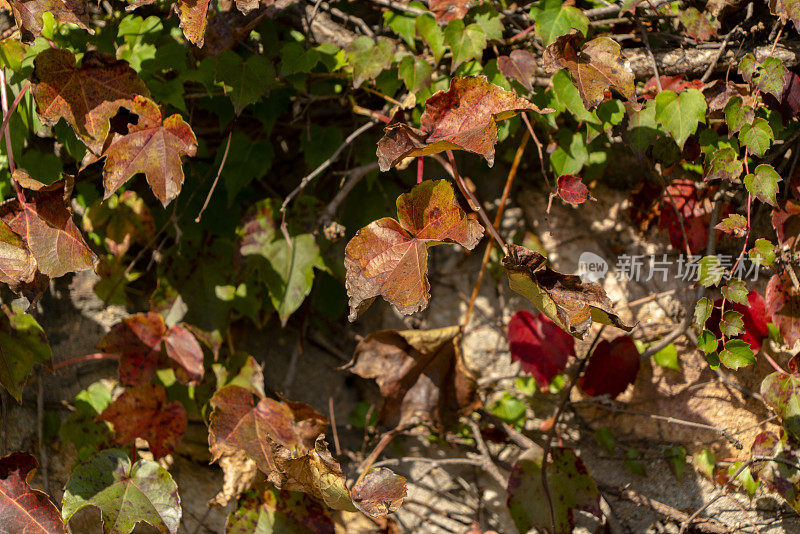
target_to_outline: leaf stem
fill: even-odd
[[[8,127],[11,115],[29,86],[30,82],[23,88],[14,100],[11,110],[8,106],[7,96],[6,77],[4,69],[0,69],[0,97],[2,106],[3,118],[2,129],[4,136],[7,150],[8,164],[10,172],[12,176],[10,180],[21,206],[26,202],[24,194],[20,185],[13,178],[13,174],[16,168],[14,160],[9,127]]]
[[[71,358],[54,364],[52,368],[55,371],[60,368],[85,361],[100,360],[119,360],[120,358],[117,354],[109,353],[93,353]]]
[[[504,255],[507,254],[507,245],[497,231],[479,202],[473,193],[469,189],[463,178],[458,172],[453,153],[450,149],[446,151],[452,170],[455,181],[462,193],[468,200],[472,209],[477,213],[482,220],[487,230],[499,245]]]

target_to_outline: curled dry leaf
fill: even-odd
[[[64,180],[45,188],[27,193],[26,203],[21,205],[17,199],[0,206],[0,218],[26,245],[36,263],[37,270],[49,278],[55,278],[70,272],[76,272],[90,269],[95,265],[96,257],[86,244],[78,228],[72,218],[72,211],[68,204],[69,186]],[[30,267],[22,262],[26,261],[22,251],[17,250],[17,263],[15,269],[21,269],[19,280],[23,283]]]
[[[502,260],[511,289],[528,299],[543,313],[568,333],[583,340],[590,328],[593,321],[614,326],[629,332],[634,327],[626,325],[613,309],[612,304],[604,290],[598,283],[584,283],[579,276],[560,273],[546,266],[546,260],[541,254],[511,243],[508,247],[508,253]]]
[[[476,246],[483,234],[483,228],[472,213],[467,215],[457,204],[452,186],[445,180],[423,182],[416,186],[408,193],[400,195],[397,200],[398,219],[382,218],[359,230],[346,246],[344,263],[346,270],[346,286],[350,299],[350,321],[354,321],[372,302],[377,296],[382,296],[401,313],[408,315],[427,307],[430,286],[427,277],[427,248],[441,243],[452,243],[459,244],[470,250]]]
[[[137,96],[126,107],[138,116],[138,123],[129,125],[127,134],[123,136],[116,136],[103,154],[106,159],[104,167],[103,179],[106,199],[138,172],[144,173],[148,183],[156,196],[165,207],[180,193],[184,178],[181,160],[182,155],[194,156],[197,148],[197,140],[190,126],[177,113],[164,119],[158,106],[151,100],[142,96]]]
[[[21,284],[32,282],[37,270],[35,260],[25,241],[11,230],[7,223],[0,219],[0,282],[7,284],[14,290]]]
[[[36,458],[28,453],[17,452],[4,457],[0,461],[0,516],[3,522],[0,526],[3,532],[14,533],[39,534],[65,534],[65,529],[61,519],[61,514],[45,493],[31,488],[28,483],[28,479],[31,473],[37,466]]]
[[[781,335],[790,347],[800,340],[800,292],[794,284],[788,272],[784,271],[783,273],[773,275],[767,285],[765,298],[766,304],[766,310],[773,322],[778,328]]]
[[[624,97],[632,102],[635,98],[634,75],[629,62],[620,55],[620,45],[609,37],[600,37],[580,45],[583,40],[582,34],[573,29],[569,34],[560,37],[553,43],[547,47],[543,56],[543,67],[552,71],[567,68],[585,104],[590,108],[596,107],[606,99],[606,91],[613,87]]]
[[[535,57],[529,51],[518,49],[513,51],[507,56],[498,57],[497,62],[497,66],[502,74],[515,80],[521,84],[530,91],[533,91],[532,79],[536,70],[536,64]]]
[[[95,153],[99,153],[110,130],[110,120],[123,105],[129,105],[136,95],[149,95],[145,84],[127,62],[97,51],[89,51],[83,57],[80,67],[76,66],[76,58],[70,51],[52,48],[48,48],[36,55],[32,77],[32,92],[38,114],[43,123],[53,126],[61,117],[73,128],[77,136]]]
[[[147,440],[154,458],[160,458],[174,451],[178,445],[187,425],[187,415],[184,406],[178,401],[168,402],[165,387],[155,384],[151,384],[127,389],[99,415],[99,419],[104,420],[114,425],[115,442],[119,445],[125,445],[134,442],[137,437]]]
[[[452,79],[448,90],[438,91],[427,100],[420,121],[421,129],[412,128],[397,113],[385,129],[385,134],[378,144],[377,154],[381,171],[387,171],[407,157],[417,157],[454,149],[469,151],[483,156],[489,164],[493,166],[495,146],[498,139],[497,121],[508,119],[522,112],[551,113],[551,108],[540,109],[527,100],[488,81],[485,76],[461,77],[457,76]]]
[[[640,367],[640,354],[630,335],[623,335],[611,341],[603,340],[598,343],[591,355],[585,371],[579,382],[579,386],[584,393],[590,396],[608,395],[613,399],[622,393],[631,384],[635,381]]]
[[[511,355],[513,361],[519,361],[522,369],[532,375],[540,387],[547,387],[555,376],[565,369],[569,356],[575,356],[575,339],[541,313],[535,315],[527,310],[520,310],[513,315],[508,325],[507,338]]]
[[[43,25],[43,16],[44,12],[50,12],[56,20],[62,23],[73,23],[93,34],[94,30],[90,29],[91,20],[87,11],[87,0],[33,0],[29,1],[19,0],[6,0],[13,14],[23,42],[32,43],[36,37],[40,36]]]
[[[420,423],[434,427],[441,433],[456,422],[459,416],[469,414],[477,406],[476,381],[464,364],[461,356],[457,326],[432,330],[386,331],[374,332],[363,339],[357,346],[350,367],[352,372],[364,378],[375,379],[384,398],[379,412],[379,421],[391,427]]]
[[[350,492],[354,505],[361,511],[370,516],[384,516],[397,510],[401,507],[407,491],[405,478],[396,474],[387,468],[372,468],[353,486]]]

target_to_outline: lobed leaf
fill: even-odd
[[[11,9],[20,32],[21,40],[25,43],[32,43],[36,37],[40,36],[43,26],[43,14],[47,12],[51,13],[57,22],[75,24],[94,35],[94,30],[87,25],[91,24],[86,0],[6,0]]]
[[[540,0],[531,5],[530,15],[534,19],[536,32],[541,38],[546,47],[559,37],[567,33],[572,29],[578,30],[582,35],[587,35],[588,27],[588,19],[584,14],[582,10],[560,0]]]
[[[520,310],[513,315],[508,325],[507,338],[512,360],[520,362],[521,368],[533,376],[540,388],[548,387],[553,378],[565,369],[569,356],[575,356],[575,342],[574,338],[541,313],[535,315],[526,310]]]
[[[584,202],[589,198],[593,198],[589,194],[587,186],[581,182],[581,178],[573,175],[562,175],[558,177],[557,186],[557,195],[564,201],[573,205],[578,205]]]
[[[671,135],[678,145],[682,149],[688,137],[696,132],[699,123],[705,123],[705,117],[707,109],[707,104],[701,92],[696,89],[688,89],[679,94],[669,91],[663,91],[656,96],[656,118]]]
[[[508,56],[501,56],[497,58],[497,65],[498,69],[504,76],[514,79],[531,92],[533,89],[532,82],[536,69],[536,64],[535,57],[529,52],[525,50],[517,49],[511,52]]]
[[[36,458],[28,453],[16,452],[0,459],[0,516],[2,520],[1,530],[8,533],[43,534],[62,534],[66,532],[59,512],[46,493],[31,488],[28,483],[28,479],[32,471],[38,464]]]
[[[360,511],[370,516],[377,517],[384,516],[396,511],[401,507],[407,491],[405,478],[396,474],[389,469],[381,467],[371,469],[355,483],[350,492],[353,503]]]

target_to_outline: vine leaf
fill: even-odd
[[[760,200],[775,207],[777,206],[777,202],[778,182],[783,180],[770,164],[759,164],[753,172],[744,177],[744,183],[748,191]]]
[[[764,118],[756,117],[751,124],[743,124],[739,132],[739,142],[746,147],[750,153],[760,157],[764,155],[774,138],[774,134],[770,125]]]
[[[789,199],[782,204],[781,209],[773,209],[771,216],[772,225],[776,232],[778,239],[778,243],[783,247],[793,250],[798,249],[798,237],[800,237],[800,203],[792,199]]]
[[[307,493],[322,500],[332,508],[356,511],[351,501],[340,466],[329,453],[322,432],[328,427],[328,420],[308,405],[297,402],[280,402],[254,394],[248,389],[235,385],[227,385],[217,391],[210,401],[213,411],[210,417],[209,443],[213,461],[219,460],[223,454],[234,453],[240,450],[255,462],[258,468],[265,473],[271,483],[282,489]]]
[[[678,94],[672,91],[662,91],[656,97],[656,120],[661,123],[670,134],[678,145],[682,149],[688,137],[696,132],[699,123],[705,123],[705,117],[707,109],[706,100],[701,92],[692,88]]]
[[[62,180],[40,190],[29,192],[25,203],[21,205],[16,199],[0,207],[0,217],[14,233],[22,238],[34,259],[39,272],[51,278],[56,278],[70,272],[84,271],[92,268],[96,260],[94,253],[89,249],[72,218],[72,211],[67,202],[69,186]]]
[[[207,16],[210,0],[179,0],[175,5],[180,21],[179,26],[183,32],[186,39],[198,47],[202,47],[204,43],[204,38],[207,22]]]
[[[87,26],[92,23],[87,10],[87,2],[83,0],[35,0],[31,1],[17,0],[7,0],[21,35],[21,40],[26,43],[32,43],[36,37],[40,36],[43,25],[43,16],[44,12],[50,12],[56,20],[62,23],[70,23],[75,24],[94,35],[94,30]]]
[[[237,115],[246,107],[259,101],[264,94],[275,84],[275,70],[273,64],[263,55],[252,55],[246,60],[231,50],[227,50],[218,55],[217,69],[215,78],[226,85],[226,92],[230,97]]]
[[[371,303],[377,296],[382,296],[401,313],[407,315],[427,308],[430,287],[427,277],[427,248],[441,243],[457,243],[469,250],[475,247],[483,235],[483,228],[473,214],[466,215],[456,201],[452,186],[445,180],[432,181],[428,180],[414,187],[411,192],[400,195],[396,202],[398,219],[382,218],[359,230],[345,247],[346,288],[350,298],[350,321],[354,321]]]
[[[724,219],[714,227],[716,229],[734,236],[740,238],[744,237],[746,235],[747,225],[747,219],[743,216],[739,214],[732,214]]]
[[[84,55],[80,67],[76,66],[76,59],[71,51],[47,47],[34,58],[34,69],[32,77],[32,93],[40,120],[51,127],[62,118],[70,125],[81,140],[95,153],[99,153],[110,130],[110,120],[123,105],[130,105],[131,100],[137,95],[147,96],[149,93],[144,83],[126,61],[116,59],[112,56],[96,51],[89,51]]]
[[[567,203],[577,206],[584,202],[589,198],[592,198],[586,185],[582,183],[580,177],[567,174],[559,177],[557,183],[557,196]]]
[[[280,201],[268,198],[257,203],[251,208],[242,221],[240,228],[241,240],[239,250],[250,266],[258,272],[269,291],[271,302],[284,326],[290,317],[301,305],[311,291],[313,285],[315,268],[324,269],[325,265],[315,238],[313,234],[305,230],[293,220],[287,220],[287,232],[291,245],[281,232]]]
[[[686,34],[695,39],[701,41],[707,41],[716,36],[719,25],[718,21],[710,19],[705,13],[701,13],[696,7],[690,7],[679,12],[679,19],[686,29]]]
[[[116,136],[102,156],[106,158],[103,176],[106,198],[110,197],[118,188],[137,173],[144,173],[149,184],[155,195],[165,207],[179,194],[184,178],[181,162],[182,155],[194,156],[197,148],[197,140],[189,125],[177,114],[163,119],[159,107],[151,100],[142,96],[137,96],[127,107],[138,116],[138,123],[129,125],[127,134],[123,136]]]
[[[427,100],[421,119],[421,129],[412,128],[404,122],[401,113],[396,114],[385,129],[385,136],[378,142],[377,154],[381,170],[386,171],[400,163],[405,157],[416,157],[438,153],[450,149],[466,150],[483,156],[489,164],[493,165],[495,148],[498,138],[497,121],[508,119],[521,112],[532,111],[539,113],[549,113],[555,111],[549,108],[540,109],[530,102],[489,82],[485,76],[453,77],[448,90],[435,93]]]
[[[586,36],[588,29],[588,19],[584,14],[582,10],[569,3],[558,0],[541,0],[531,5],[530,14],[535,23],[535,29],[546,46],[550,45],[554,40],[574,28]]]
[[[781,335],[789,346],[793,346],[800,338],[800,294],[792,282],[788,272],[772,275],[767,285],[765,298],[766,304],[766,310],[773,322],[778,328]]]
[[[68,523],[75,513],[87,506],[94,506],[100,509],[105,531],[109,534],[129,534],[139,522],[149,523],[161,534],[177,534],[182,514],[177,486],[168,471],[154,461],[140,460],[132,465],[129,457],[123,450],[109,449],[100,452],[84,463],[77,466],[66,484],[62,508],[62,518]]]
[[[777,57],[767,57],[761,65],[758,73],[754,80],[754,86],[760,91],[771,94],[780,101],[782,100],[784,85],[784,80],[789,71]]]
[[[481,57],[487,43],[487,36],[483,28],[477,24],[471,24],[467,25],[460,19],[456,19],[448,24],[444,32],[444,41],[451,49],[453,56],[451,66],[451,73],[455,72],[460,64],[470,60]]]
[[[132,386],[144,385],[154,378],[157,366],[169,363],[175,370],[176,378],[187,385],[196,382],[203,378],[203,352],[194,335],[183,325],[176,325],[168,330],[162,316],[156,312],[132,314],[113,326],[103,339],[97,344],[97,348],[104,352],[120,355],[119,379],[122,384]],[[162,353],[162,340],[165,349]]]
[[[507,505],[511,516],[519,532],[527,532],[534,528],[543,532],[547,531],[551,528],[550,511],[548,504],[548,494],[553,505],[553,518],[555,522],[555,534],[571,534],[575,526],[574,515],[576,510],[589,512],[597,517],[601,517],[600,502],[600,494],[594,481],[589,474],[584,463],[575,453],[573,449],[564,447],[552,447],[547,473],[548,479],[548,493],[542,484],[542,474],[543,454],[541,449],[530,449],[524,453],[514,465],[510,473],[507,490]]]
[[[436,21],[440,23],[448,23],[457,19],[462,19],[466,14],[474,0],[430,0],[429,5],[429,9],[434,13]]]
[[[685,250],[687,245],[692,253],[696,254],[705,249],[708,239],[708,231],[711,212],[710,198],[713,198],[714,188],[699,189],[695,181],[688,179],[674,179],[662,194],[658,208],[660,212],[659,227],[668,231],[671,245],[677,250]]]
[[[384,467],[370,469],[362,479],[358,480],[350,491],[351,497],[355,506],[361,511],[369,516],[378,517],[387,515],[397,510],[401,507],[407,491],[406,479]]]
[[[28,246],[18,235],[13,232],[6,222],[0,219],[0,282],[8,284],[13,290],[23,284],[32,282],[36,273],[36,262]]]
[[[543,313],[557,325],[572,336],[583,340],[591,327],[592,321],[615,326],[629,332],[633,327],[625,324],[613,309],[611,301],[601,286],[596,283],[584,283],[579,276],[563,274],[547,267],[545,258],[540,254],[521,246],[509,244],[508,253],[502,261],[511,289],[528,299]]]
[[[394,427],[419,423],[434,427],[441,433],[457,422],[459,416],[469,414],[475,408],[477,400],[475,380],[462,361],[457,326],[432,330],[382,331],[371,333],[357,345],[352,362],[348,366],[352,372],[364,378],[376,380],[383,396],[378,419],[381,423]]]
[[[769,5],[771,12],[785,22],[788,20],[792,22],[797,30],[800,31],[800,5],[794,0],[769,0]]]
[[[18,402],[22,403],[22,389],[35,363],[49,363],[52,357],[52,352],[42,328],[32,316],[13,306],[1,305],[0,310],[0,369],[0,383]]]
[[[31,473],[38,465],[35,457],[27,453],[16,452],[0,459],[0,509],[2,513],[3,528],[4,532],[12,533],[17,532],[29,534],[65,534],[65,529],[59,512],[46,493],[31,488],[28,483],[28,479]]]
[[[765,404],[771,407],[778,415],[784,428],[796,439],[800,439],[800,409],[797,404],[800,397],[800,379],[795,375],[774,372],[765,377],[761,384],[760,391]]]
[[[354,87],[358,89],[364,81],[375,79],[383,70],[390,68],[394,56],[395,46],[391,40],[386,37],[378,37],[376,41],[367,36],[360,36],[352,41],[345,50],[353,69]]]
[[[248,490],[238,499],[235,510],[230,513],[227,519],[225,530],[225,534],[251,534],[255,525],[279,525],[285,534],[307,534],[311,532],[319,534],[335,534],[334,524],[327,511],[320,503],[303,493],[280,490],[270,485],[262,490],[261,488]]]
[[[589,396],[608,395],[613,399],[620,395],[630,384],[634,383],[640,367],[640,354],[631,337],[626,334],[611,341],[601,340],[592,353],[585,371],[579,382],[579,386],[584,393]]]
[[[98,418],[114,425],[114,440],[119,445],[126,445],[134,442],[137,437],[147,440],[154,458],[160,458],[173,452],[178,445],[187,425],[187,415],[184,406],[178,401],[168,402],[166,390],[162,385],[151,384],[127,389],[100,414]]]
[[[794,439],[790,440],[785,433],[781,433],[780,438],[772,432],[765,431],[755,437],[751,449],[751,457],[770,458],[775,458],[776,461],[764,462],[754,462],[751,468],[754,475],[757,475],[759,481],[764,483],[769,490],[779,494],[795,511],[800,512],[800,470],[793,466],[797,453],[797,445]]]
[[[738,159],[737,151],[730,147],[726,147],[714,152],[709,159],[704,172],[704,180],[709,181],[717,179],[732,180],[736,179],[742,174],[743,168],[743,162]]]
[[[729,99],[724,109],[726,120],[728,127],[729,133],[734,133],[740,131],[745,124],[751,124],[755,117],[755,110],[750,106],[743,103],[742,97],[738,96],[734,96]],[[729,147],[726,150],[734,150]]]
[[[596,107],[606,99],[606,91],[613,87],[628,100],[633,101],[635,96],[634,75],[629,63],[620,54],[620,45],[615,41],[607,37],[600,37],[585,43],[579,48],[584,36],[574,30],[568,34],[560,37],[546,48],[543,58],[543,66],[552,72],[566,67],[574,83],[578,89],[584,102],[589,109]]]
[[[529,51],[518,49],[513,51],[507,56],[500,56],[497,60],[497,66],[500,72],[505,76],[514,79],[530,91],[533,91],[532,81],[536,68],[536,64],[535,57]]]
[[[508,325],[507,338],[512,361],[519,361],[522,369],[533,376],[540,388],[546,388],[554,377],[565,369],[569,356],[575,356],[575,338],[566,332],[541,313],[535,315],[527,310],[520,310],[513,315]]]
[[[113,196],[104,202],[100,198],[86,209],[82,221],[84,231],[98,233],[103,236],[105,245],[111,253],[120,260],[133,244],[145,245],[156,232],[155,224],[150,210],[144,200],[135,191],[129,190],[118,196]]]

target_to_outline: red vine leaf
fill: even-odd
[[[699,189],[694,181],[687,179],[676,179],[671,182],[664,192],[659,207],[660,214],[659,227],[668,231],[670,242],[676,250],[685,251],[687,240],[689,248],[693,254],[699,253],[705,249],[708,239],[708,232],[710,217],[713,210],[711,202],[715,188],[709,188]],[[722,209],[721,217],[725,216],[729,207]]]
[[[197,148],[197,140],[189,125],[177,113],[163,120],[161,110],[153,101],[142,96],[136,96],[132,103],[128,104],[130,111],[138,115],[138,123],[129,125],[127,134],[123,136],[116,136],[103,154],[106,158],[103,179],[106,199],[131,177],[140,172],[145,174],[148,182],[155,195],[165,207],[178,195],[183,184],[184,176],[181,161],[183,155],[194,156]]]
[[[591,327],[592,321],[615,326],[629,332],[633,327],[625,324],[613,309],[612,304],[605,291],[599,284],[583,282],[579,276],[564,274],[549,268],[546,264],[546,260],[541,254],[511,243],[508,247],[508,253],[502,261],[511,289],[525,297],[557,325],[572,336],[583,339]]]
[[[407,315],[423,309],[427,306],[430,286],[427,277],[427,247],[443,243],[457,243],[470,250],[476,246],[483,234],[483,229],[472,214],[467,215],[457,204],[452,186],[445,180],[424,182],[414,187],[411,192],[400,195],[397,200],[398,219],[382,218],[359,230],[346,246],[344,263],[346,270],[346,286],[350,299],[350,321],[354,321],[371,303],[378,296],[382,296],[401,313]]]
[[[564,201],[573,205],[578,205],[584,202],[589,198],[593,198],[589,194],[587,186],[581,182],[581,178],[573,175],[563,175],[558,178],[556,194]]]
[[[393,427],[409,424],[420,423],[431,426],[443,432],[457,421],[459,416],[469,414],[477,406],[476,382],[463,363],[457,338],[458,326],[438,329],[401,331],[389,330],[374,332],[363,339],[357,346],[350,367],[352,372],[364,378],[375,379],[384,398],[379,411],[379,421]]]
[[[549,108],[541,109],[527,100],[488,81],[485,76],[457,77],[452,79],[448,90],[438,91],[427,100],[420,120],[421,130],[414,129],[404,122],[401,115],[396,115],[386,128],[384,137],[379,141],[377,153],[381,170],[386,171],[408,157],[415,157],[433,154],[450,149],[466,150],[483,156],[491,167],[494,161],[495,145],[498,139],[497,122],[514,116],[521,112],[532,111],[539,113],[548,113],[554,111]]]
[[[47,125],[53,125],[62,117],[92,151],[98,154],[110,130],[110,120],[122,105],[128,104],[137,95],[149,95],[144,83],[126,61],[116,59],[112,56],[96,51],[89,51],[83,57],[80,67],[76,66],[75,56],[68,50],[48,48],[36,55],[32,80],[32,92],[40,119]]]
[[[600,341],[591,355],[586,369],[579,382],[579,386],[584,393],[590,396],[608,395],[613,399],[623,392],[631,384],[635,381],[640,365],[640,354],[630,335],[623,335],[611,341],[604,340]]]
[[[96,258],[83,239],[80,231],[72,219],[72,212],[67,200],[68,192],[67,184],[62,181],[36,192],[29,192],[26,201],[22,206],[16,199],[0,207],[0,219],[6,223],[10,229],[24,241],[35,261],[37,269],[46,276],[55,278],[70,272],[76,272],[91,269],[94,265]]]
[[[381,467],[369,470],[362,479],[358,480],[349,492],[355,506],[365,514],[375,517],[384,516],[397,510],[401,507],[407,491],[405,478],[396,474],[389,469]]]
[[[429,5],[430,10],[434,12],[436,21],[440,23],[448,23],[454,20],[463,18],[467,13],[474,0],[430,0]]]
[[[497,62],[497,67],[502,74],[517,81],[530,91],[532,91],[532,79],[536,70],[536,64],[535,57],[529,51],[518,49],[513,51],[507,56],[498,57]]]
[[[565,369],[569,356],[575,356],[575,339],[563,330],[549,319],[542,313],[536,315],[526,310],[522,310],[515,313],[509,322],[507,338],[511,355],[513,361],[519,361],[522,369],[532,375],[539,386],[543,388],[548,386],[554,377]]]
[[[175,365],[176,376],[180,382],[186,384],[200,381],[204,373],[202,348],[195,337],[188,329],[181,325],[176,325],[168,330],[163,338],[166,355]]]
[[[800,293],[794,285],[788,272],[772,275],[767,285],[766,292],[766,310],[786,342],[791,347],[800,339]]]
[[[695,7],[689,7],[679,13],[679,19],[686,29],[686,34],[694,39],[701,41],[707,41],[712,37],[716,37],[719,24],[717,21],[712,21],[705,13],[701,12]]]
[[[563,68],[567,68],[586,105],[591,108],[596,107],[606,99],[606,92],[613,87],[627,99],[633,101],[635,96],[634,75],[629,63],[620,54],[620,44],[607,37],[600,37],[585,43],[579,48],[584,36],[575,29],[568,34],[560,37],[553,43],[547,47],[543,56],[544,67],[553,71]]]
[[[27,453],[16,452],[0,459],[0,517],[2,517],[2,531],[7,533],[44,534],[63,534],[65,531],[60,512],[45,493],[31,488],[28,483],[31,473],[38,465],[35,457]]]
[[[62,23],[70,23],[75,24],[94,35],[94,31],[88,27],[91,22],[87,12],[87,2],[83,0],[34,0],[30,1],[18,0],[7,0],[19,29],[22,42],[31,43],[42,33],[43,21],[42,15],[46,12],[50,12],[56,20]]]
[[[168,402],[165,388],[160,385],[152,384],[127,389],[97,417],[114,425],[114,438],[117,444],[122,445],[133,443],[136,438],[146,439],[155,458],[160,458],[171,453],[178,445],[187,425],[187,415],[184,406],[178,401]]]

